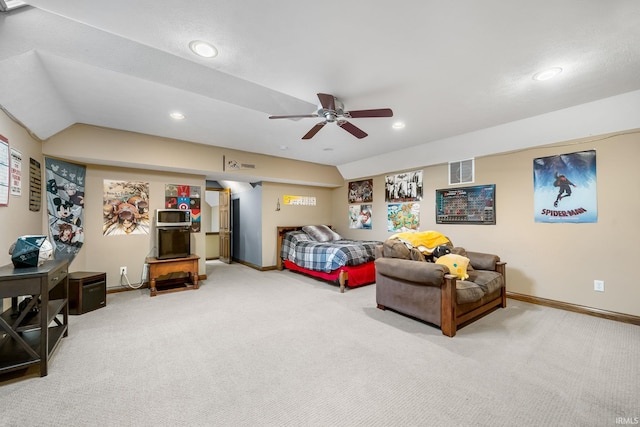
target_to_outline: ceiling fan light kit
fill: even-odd
[[[366,118],[393,117],[393,111],[389,108],[361,110],[345,111],[343,103],[331,94],[317,93],[320,103],[316,113],[303,115],[269,116],[270,119],[314,118],[321,117],[325,120],[312,127],[301,139],[311,139],[328,123],[337,123],[337,125],[359,139],[365,138],[368,134],[345,119]]]

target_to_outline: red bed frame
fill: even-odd
[[[375,283],[375,265],[373,261],[363,264],[355,266],[344,266],[328,273],[311,270],[301,267],[288,260],[283,260],[280,256],[283,236],[286,232],[291,231],[300,230],[303,226],[290,226],[286,227],[278,227],[277,244],[277,269],[282,270],[285,268],[317,278],[339,284],[341,293],[344,293],[345,287],[352,288]]]

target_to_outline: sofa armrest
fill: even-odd
[[[416,261],[397,258],[387,258],[383,257],[375,260],[376,273],[389,277],[411,282],[428,286],[442,286],[445,275],[449,274],[448,268],[444,265],[427,262]]]
[[[471,266],[475,269],[481,270],[485,270],[496,271],[497,265],[500,261],[500,257],[496,255],[492,254],[484,253],[479,252],[467,251],[467,257],[469,258]]]

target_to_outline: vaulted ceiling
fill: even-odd
[[[264,1],[194,0],[187,2],[160,0],[30,0],[27,7],[0,14],[0,105],[39,138],[46,139],[77,122],[336,166],[353,175],[348,166],[378,165],[389,168],[384,159],[390,153],[432,147],[440,153],[439,158],[452,160],[509,149],[477,138],[473,144],[454,144],[447,153],[447,140],[640,90],[640,3],[636,0],[447,1],[411,0],[392,2],[379,0],[306,2],[295,0]],[[318,93],[333,94],[343,102],[346,110],[392,108],[393,118],[358,118],[347,119],[370,135],[360,140],[331,123],[308,141],[300,138],[323,118],[269,120],[270,115],[310,114],[318,110]],[[208,59],[195,56],[188,46],[192,40],[205,40],[216,46],[219,55]],[[536,81],[531,76],[550,67],[562,67],[562,73],[552,80]],[[184,114],[184,120],[176,121],[168,116],[176,110]],[[391,127],[397,120],[405,123],[403,130]],[[554,142],[540,139],[529,144]]]

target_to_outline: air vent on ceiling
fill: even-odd
[[[460,161],[453,162],[449,162],[449,185],[473,183],[474,181],[474,159],[469,159]]]

